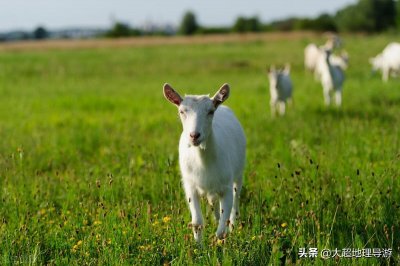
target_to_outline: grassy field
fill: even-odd
[[[263,265],[272,264],[363,265],[400,264],[400,79],[383,84],[379,75],[371,75],[368,57],[375,55],[395,36],[344,36],[345,47],[351,56],[341,109],[323,106],[322,88],[303,68],[303,49],[308,42],[322,43],[323,39],[307,35],[288,38],[270,38],[266,35],[258,39],[231,40],[205,43],[190,42],[147,45],[98,46],[68,49],[2,49],[0,57],[0,264],[50,264],[72,265],[93,264],[138,265],[179,264]],[[241,216],[235,231],[224,241],[216,241],[213,237],[216,227],[209,208],[203,204],[206,224],[203,248],[196,245],[189,227],[190,217],[181,186],[177,150],[181,128],[176,109],[162,97],[162,86],[167,81],[182,94],[213,94],[225,81],[231,85],[231,95],[225,104],[232,108],[244,127],[248,141],[244,188],[242,195]],[[293,105],[282,120],[270,118],[268,85],[266,65],[292,63],[292,77],[295,88]],[[341,256],[342,249],[391,248],[393,253],[390,259],[376,258],[299,258],[299,248],[338,249]]]

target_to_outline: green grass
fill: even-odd
[[[0,264],[53,264],[70,265],[93,264],[137,265],[178,264],[264,265],[271,264],[332,264],[375,265],[400,263],[400,193],[399,188],[400,166],[400,86],[398,78],[383,85],[380,77],[371,75],[367,57],[376,55],[394,36],[345,36],[345,45],[350,57],[341,110],[323,106],[322,87],[303,68],[303,48],[310,41],[321,43],[321,39],[274,40],[239,43],[176,45],[141,47],[36,51],[0,52]],[[162,97],[162,86],[167,81],[182,94],[213,94],[225,81],[231,85],[231,95],[226,104],[232,108],[244,126],[248,142],[244,189],[242,195],[241,216],[234,232],[222,244],[213,238],[216,226],[208,207],[204,206],[203,214],[207,215],[203,248],[196,245],[189,227],[190,216],[180,182],[177,147],[181,129],[176,109]],[[269,97],[266,65],[292,63],[292,78],[295,86],[294,104],[283,119],[271,119],[269,111]],[[391,260],[373,258],[353,259],[299,259],[299,248],[336,249],[393,248]]]

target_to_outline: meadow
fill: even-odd
[[[351,57],[344,88],[342,108],[324,107],[322,88],[303,67],[303,49],[309,42],[324,43],[324,38],[314,35],[283,35],[271,39],[268,34],[255,39],[240,39],[212,42],[156,43],[152,45],[134,45],[33,49],[0,49],[0,264],[61,265],[99,264],[104,265],[296,265],[400,265],[400,78],[383,83],[380,75],[372,75],[368,59],[382,50],[386,44],[399,37],[388,35],[366,36],[343,35],[345,48]],[[214,237],[216,226],[208,206],[203,202],[203,214],[207,214],[203,246],[196,245],[189,227],[190,215],[181,185],[178,161],[178,143],[181,127],[176,108],[165,100],[161,88],[166,81],[182,94],[214,94],[225,81],[231,85],[231,95],[225,104],[232,108],[244,127],[248,144],[244,183],[241,199],[241,216],[234,232],[223,241],[217,241]],[[291,62],[294,87],[294,103],[283,118],[274,119],[270,117],[267,64],[282,65]],[[390,258],[299,258],[300,248],[313,248],[335,250],[372,248],[393,249]]]

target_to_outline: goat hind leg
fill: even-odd
[[[331,101],[330,96],[330,90],[328,88],[324,88],[323,92],[324,94],[324,101],[326,106],[329,106]]]

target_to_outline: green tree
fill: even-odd
[[[240,18],[237,18],[233,26],[233,31],[238,32],[246,32],[247,28],[246,30],[247,26],[246,23],[246,19],[242,17],[238,17]]]
[[[33,35],[34,39],[44,39],[48,38],[48,32],[45,28],[40,26],[41,27],[37,27],[33,32]]]
[[[339,30],[350,31],[357,31],[378,32],[386,30],[392,28],[396,26],[396,4],[394,0],[359,0],[357,4],[349,6],[337,12],[336,17],[337,25]]]
[[[185,13],[181,22],[180,29],[180,33],[184,35],[191,35],[195,33],[199,28],[199,26],[196,20],[195,14],[193,12],[189,11]]]
[[[399,0],[397,1],[396,10],[396,22],[397,20],[396,25],[398,30],[400,30],[400,2]]]
[[[291,26],[290,27],[296,30],[310,30],[322,32],[327,31],[336,31],[337,27],[335,22],[332,16],[328,14],[321,14],[321,15],[314,19],[306,18],[293,19],[292,21],[293,25]]]
[[[322,14],[314,20],[312,25],[312,29],[318,31],[336,31],[337,29],[337,27],[333,17],[331,15],[327,14]]]
[[[374,0],[373,3],[374,12],[375,28],[376,31],[382,31],[396,26],[396,2],[392,0]]]

